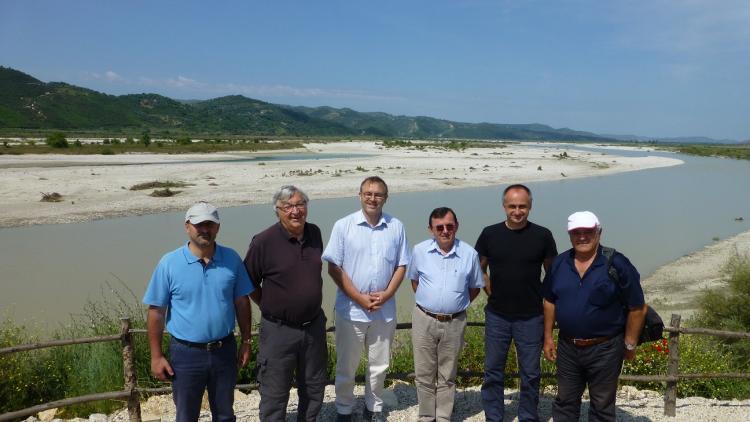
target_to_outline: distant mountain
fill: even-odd
[[[295,110],[315,118],[337,123],[355,130],[361,135],[405,137],[410,138],[452,138],[475,139],[546,140],[573,141],[612,141],[612,139],[588,132],[577,131],[565,128],[557,129],[541,124],[506,124],[484,123],[464,123],[421,116],[396,116],[380,112],[358,112],[348,108],[316,107],[298,107],[288,106],[290,110]]]
[[[563,128],[557,129],[541,124],[464,123],[422,116],[397,116],[380,112],[359,112],[348,108],[283,106],[235,95],[206,100],[175,100],[156,94],[137,94],[114,96],[60,82],[45,83],[17,70],[0,66],[0,129],[20,129],[99,130],[105,132],[113,132],[150,130],[154,132],[187,133],[192,135],[219,134],[291,136],[361,136],[415,138],[448,138],[559,141],[610,142],[621,138]]]
[[[140,94],[113,96],[63,83],[44,83],[22,72],[10,68],[0,67],[0,128],[83,130],[165,130],[195,133],[220,133],[292,136],[321,135],[353,135],[354,131],[335,123],[313,118],[287,108],[240,96],[228,96],[205,101],[180,102],[157,94]]]

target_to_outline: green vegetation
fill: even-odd
[[[120,343],[111,342],[65,346],[41,349],[33,351],[0,355],[0,409],[0,413],[16,410],[59,399],[100,392],[121,390],[123,385],[123,373]],[[120,316],[128,316],[135,328],[145,328],[145,312],[134,297],[129,302],[112,289],[101,302],[90,302],[85,306],[83,314],[73,317],[69,323],[56,329],[52,335],[52,339],[67,339],[116,334],[120,332]],[[0,347],[44,341],[33,333],[38,330],[31,327],[18,325],[7,318],[0,327]],[[155,387],[160,385],[150,376],[150,361],[148,355],[148,346],[144,336],[135,335],[136,370],[140,385],[144,387]],[[94,412],[109,412],[123,406],[118,400],[85,404],[64,408],[62,416],[87,415]]]
[[[168,188],[164,188],[166,189],[157,189],[152,192],[149,196],[154,197],[170,197],[174,196],[178,194],[183,191],[174,190],[174,191]]]
[[[63,200],[63,196],[57,192],[53,192],[49,193],[41,192],[42,197],[39,202],[60,202]]]
[[[699,300],[700,309],[691,325],[730,331],[750,331],[750,257],[746,256],[734,255],[725,267],[725,273],[729,276],[726,288],[711,290],[706,291]],[[731,353],[732,361],[736,367],[743,368],[750,371],[750,340],[722,339],[717,344]]]
[[[153,181],[151,182],[146,182],[134,185],[128,189],[134,191],[143,190],[159,188],[167,188],[186,187],[191,185],[181,181]]]
[[[301,148],[303,141],[293,140],[284,140],[260,139],[256,137],[247,139],[237,138],[224,141],[198,140],[192,140],[188,137],[183,137],[183,142],[176,142],[153,141],[149,134],[143,134],[137,143],[131,137],[125,138],[124,142],[117,138],[105,139],[98,143],[83,143],[78,139],[74,140],[72,144],[75,148],[61,145],[69,145],[67,138],[73,137],[57,131],[54,138],[51,134],[45,144],[37,144],[34,140],[29,140],[19,145],[6,144],[4,148],[0,149],[0,154],[41,154],[54,153],[59,154],[110,155],[135,152],[155,152],[169,154],[198,153],[207,153],[241,151],[249,152]],[[158,152],[149,146],[153,144],[159,148]],[[186,144],[185,139],[191,140]],[[50,142],[55,143],[54,147]],[[49,138],[53,138],[51,142]]]
[[[699,300],[700,310],[694,318],[686,322],[686,325],[730,331],[746,332],[750,331],[750,259],[746,256],[734,256],[727,264],[724,271],[729,277],[728,288],[706,291]],[[750,341],[717,337],[692,335],[680,335],[680,372],[685,373],[719,372],[750,372]],[[681,396],[699,396],[723,399],[744,399],[750,397],[750,380],[713,379],[680,382],[678,390]],[[641,345],[634,361],[625,363],[624,374],[666,374],[668,347],[666,341]],[[648,388],[658,390],[662,388],[660,383],[645,383]],[[631,383],[638,386],[644,383]]]
[[[142,94],[114,96],[63,83],[45,83],[17,70],[0,66],[0,129],[27,130],[90,130],[105,133],[127,132],[140,133],[145,129],[150,130],[152,137],[161,132],[193,133],[202,135],[212,133],[293,137],[308,136],[347,136],[386,138],[508,139],[600,142],[613,140],[591,133],[555,128],[539,124],[522,124],[462,123],[422,116],[396,116],[381,112],[363,113],[346,108],[338,109],[327,107],[293,107],[273,104],[237,95],[187,103],[178,101],[156,94]]]
[[[704,144],[692,145],[680,145],[672,147],[667,147],[666,149],[686,154],[701,156],[720,157],[724,157],[738,159],[750,160],[750,144],[729,145],[708,145]]]
[[[46,137],[46,143],[49,147],[56,148],[68,148],[69,145],[64,133],[60,132],[56,132]]]

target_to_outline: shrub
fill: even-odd
[[[153,181],[151,182],[147,182],[134,185],[129,188],[129,190],[144,190],[158,188],[165,188],[182,187],[191,186],[185,182],[177,181]]]
[[[120,341],[73,345],[0,355],[0,414],[59,399],[101,392],[122,390],[123,384],[123,373]],[[98,302],[89,301],[84,307],[84,313],[72,317],[68,325],[57,328],[51,335],[52,339],[69,339],[116,334],[120,332],[120,317],[130,317],[132,328],[145,328],[145,310],[136,298],[126,299],[119,292],[107,284],[107,292],[102,291],[102,299]],[[145,388],[164,386],[150,375],[150,361],[147,337],[141,334],[134,334],[134,350],[138,385]],[[32,334],[35,330],[7,319],[0,324],[0,347],[45,341]],[[61,417],[70,417],[94,413],[109,413],[123,405],[121,401],[99,401],[63,408]]]
[[[729,260],[724,269],[724,273],[729,276],[726,288],[706,291],[699,299],[699,311],[690,323],[692,325],[731,331],[750,331],[750,256],[736,254]],[[735,365],[741,368],[750,369],[750,341],[745,340],[721,338],[717,340],[731,351]]]
[[[63,196],[57,192],[53,192],[49,193],[42,192],[42,198],[39,200],[42,202],[60,202],[63,200]]]
[[[53,148],[68,148],[69,144],[63,132],[55,132],[47,137],[45,141],[47,145]]]

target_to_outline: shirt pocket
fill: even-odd
[[[455,293],[464,293],[466,289],[467,284],[466,280],[467,280],[468,273],[462,268],[450,268],[446,275],[447,275],[445,283],[446,290]]]
[[[597,307],[606,307],[612,304],[618,299],[615,284],[608,278],[594,280],[588,302]]]
[[[398,252],[399,250],[397,241],[388,237],[385,237],[379,248],[380,250],[380,256],[391,266],[395,267],[398,260]]]

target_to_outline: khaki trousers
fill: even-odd
[[[466,325],[466,317],[465,313],[450,321],[441,322],[434,318],[427,315],[421,310],[415,306],[412,315],[412,337],[417,393],[419,405],[419,421],[450,421],[453,409],[455,393],[455,382],[459,355],[464,342],[464,333]]]

